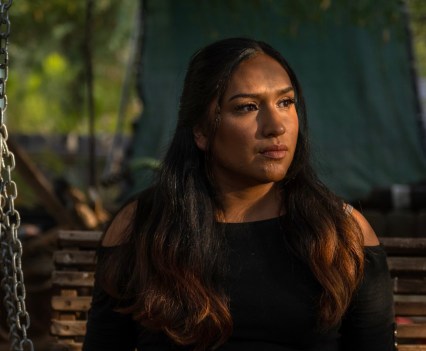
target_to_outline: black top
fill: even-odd
[[[227,285],[230,298],[230,306],[234,324],[233,334],[226,344],[217,350],[224,351],[294,351],[298,350],[317,351],[394,351],[394,321],[392,293],[385,252],[381,246],[365,247],[366,262],[364,279],[345,316],[339,325],[325,332],[318,332],[316,328],[316,308],[321,288],[308,267],[292,253],[283,239],[283,230],[277,217],[276,219],[245,223],[224,224],[230,248],[230,270]],[[137,349],[142,351],[171,350],[191,350],[191,348],[179,348],[171,344],[164,335],[155,335],[144,330],[127,315],[123,315],[113,311],[115,301],[104,293],[96,283],[94,296],[87,326],[87,331],[83,351],[117,350],[124,351]],[[99,248],[100,261],[115,248]]]

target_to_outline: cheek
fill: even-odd
[[[215,141],[216,139],[218,147],[223,146],[231,147],[233,152],[237,151],[239,149],[243,149],[248,146],[254,139],[253,134],[250,129],[242,124],[230,123],[224,123],[219,126],[217,131]]]

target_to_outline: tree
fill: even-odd
[[[85,36],[86,1],[51,0],[47,2],[38,0],[34,1],[15,1],[10,11],[12,30],[10,41],[10,71],[7,92],[9,98],[8,123],[12,132],[40,133],[66,133],[70,132],[85,133],[87,129],[85,100],[85,69],[83,52]],[[114,126],[131,33],[134,29],[134,15],[138,3],[132,0],[120,1],[100,0],[95,2],[92,26],[92,48],[95,72],[95,109],[100,132],[111,132]]]

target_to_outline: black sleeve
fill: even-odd
[[[379,246],[365,247],[365,267],[364,278],[342,323],[341,329],[342,347],[342,351],[396,351],[394,329],[395,331],[393,294],[390,275],[386,259],[386,254],[383,247]]]
[[[132,319],[131,315],[127,315],[114,311],[118,304],[118,302],[106,293],[99,285],[96,279],[95,273],[95,284],[92,302],[87,323],[87,329],[83,345],[83,351],[132,351],[136,349],[137,335],[137,323]],[[98,265],[101,260],[107,249],[101,248],[98,253]]]

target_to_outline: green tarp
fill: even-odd
[[[144,110],[138,121],[134,135],[132,161],[136,162],[145,157],[161,158],[175,125],[179,96],[187,63],[191,54],[197,49],[217,39],[233,36],[247,36],[266,41],[283,53],[293,67],[301,82],[306,98],[314,162],[324,182],[340,195],[349,200],[364,197],[372,188],[388,186],[395,183],[408,183],[426,179],[426,163],[415,92],[410,64],[407,35],[399,1],[336,1],[244,0],[215,1],[189,0],[184,1],[162,0],[146,0],[144,4],[144,36],[141,72],[143,91]],[[134,192],[146,186],[152,175],[148,170],[133,168]]]

